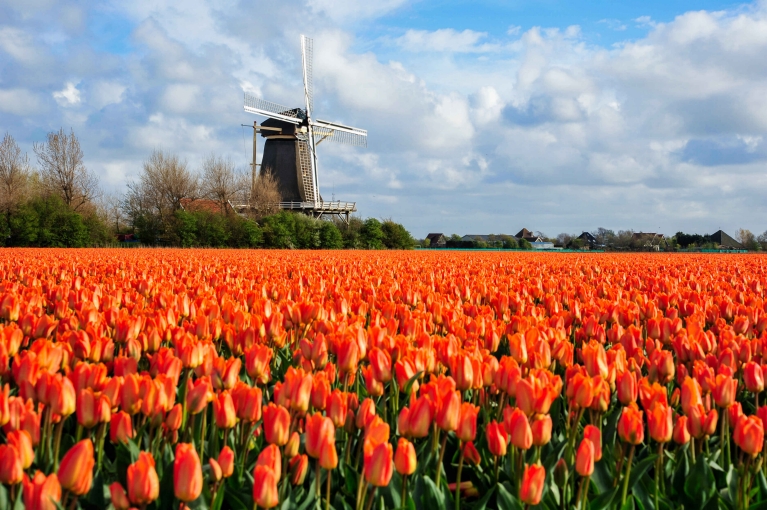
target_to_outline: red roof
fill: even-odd
[[[191,212],[203,211],[213,213],[218,213],[222,212],[218,202],[208,199],[195,199],[183,198],[180,202],[182,209]]]

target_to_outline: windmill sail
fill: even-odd
[[[246,93],[244,97],[244,109],[249,112],[281,120],[295,124],[301,124],[303,119],[299,117],[300,109],[293,109],[268,101],[252,96]]]
[[[349,145],[367,147],[367,131],[361,129],[321,120],[318,120],[312,122],[316,143],[326,140],[333,141]]]

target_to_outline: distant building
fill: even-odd
[[[659,233],[653,233],[637,232],[632,235],[632,244],[636,246],[656,251],[659,251],[661,244],[667,245],[667,243],[664,235]]]
[[[584,248],[593,249],[591,250],[598,248],[598,244],[597,240],[594,235],[589,232],[584,231],[581,235],[576,238],[582,241]],[[570,246],[572,246],[572,242],[571,240]]]
[[[429,247],[441,248],[445,248],[447,243],[446,237],[441,233],[429,233],[426,237],[429,241]]]
[[[554,243],[552,242],[535,241],[530,243],[533,249],[538,250],[547,250],[562,249],[560,248],[555,248]]]
[[[711,242],[716,243],[720,249],[731,249],[738,250],[743,249],[743,246],[733,238],[721,230],[719,230],[710,236]]]
[[[135,234],[130,233],[128,234],[118,234],[117,233],[116,238],[118,242],[138,242],[138,240]]]
[[[514,237],[519,240],[524,239],[531,243],[540,242],[544,241],[538,236],[537,236],[527,229],[524,228],[518,232]]]

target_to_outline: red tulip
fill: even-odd
[[[23,481],[23,499],[25,510],[56,510],[61,502],[61,486],[55,473],[51,474],[46,477],[41,471],[36,471],[34,478],[30,479],[25,473]]]
[[[404,438],[400,438],[397,445],[397,449],[395,453],[394,461],[397,472],[401,475],[405,476],[413,474],[415,472],[417,465],[417,459],[414,445]]]
[[[80,496],[88,493],[91,489],[93,474],[93,468],[95,464],[93,444],[90,439],[84,439],[77,443],[69,449],[62,459],[58,471],[57,475],[62,488],[69,490],[73,494]]]
[[[127,468],[127,482],[128,496],[131,502],[135,505],[145,505],[152,502],[158,498],[159,494],[159,479],[155,467],[155,461],[151,454],[146,452],[140,452],[138,460]]]
[[[746,453],[756,457],[762,450],[764,442],[764,429],[762,420],[755,416],[750,416],[741,418],[736,427],[733,436],[735,443]]]
[[[193,445],[186,443],[180,443],[176,446],[174,466],[174,491],[177,498],[182,501],[189,502],[196,500],[201,493],[203,484],[201,464],[199,457]]]
[[[544,486],[546,473],[544,467],[539,464],[527,465],[524,471],[520,488],[519,497],[521,501],[527,505],[535,506],[540,503]]]
[[[584,438],[581,443],[577,451],[575,463],[575,468],[580,476],[592,476],[594,469],[594,459],[595,461],[594,446],[590,439]]]
[[[621,439],[625,442],[634,445],[641,444],[644,438],[643,412],[639,411],[636,405],[632,403],[623,410],[618,422],[618,432]]]
[[[277,487],[278,477],[276,473],[268,467],[261,465],[256,465],[254,473],[253,498],[257,506],[263,508],[274,508],[279,502],[279,497]]]

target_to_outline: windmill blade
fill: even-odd
[[[325,140],[356,146],[367,147],[367,131],[365,130],[344,125],[321,120],[312,121],[312,125],[315,139],[315,144]]]
[[[307,112],[310,117],[313,110],[313,40],[301,34],[302,56],[302,61],[305,95],[305,99],[307,106]]]
[[[246,94],[244,95],[244,110],[248,112],[296,124],[301,124],[302,120],[297,113],[301,110],[290,108]]]

